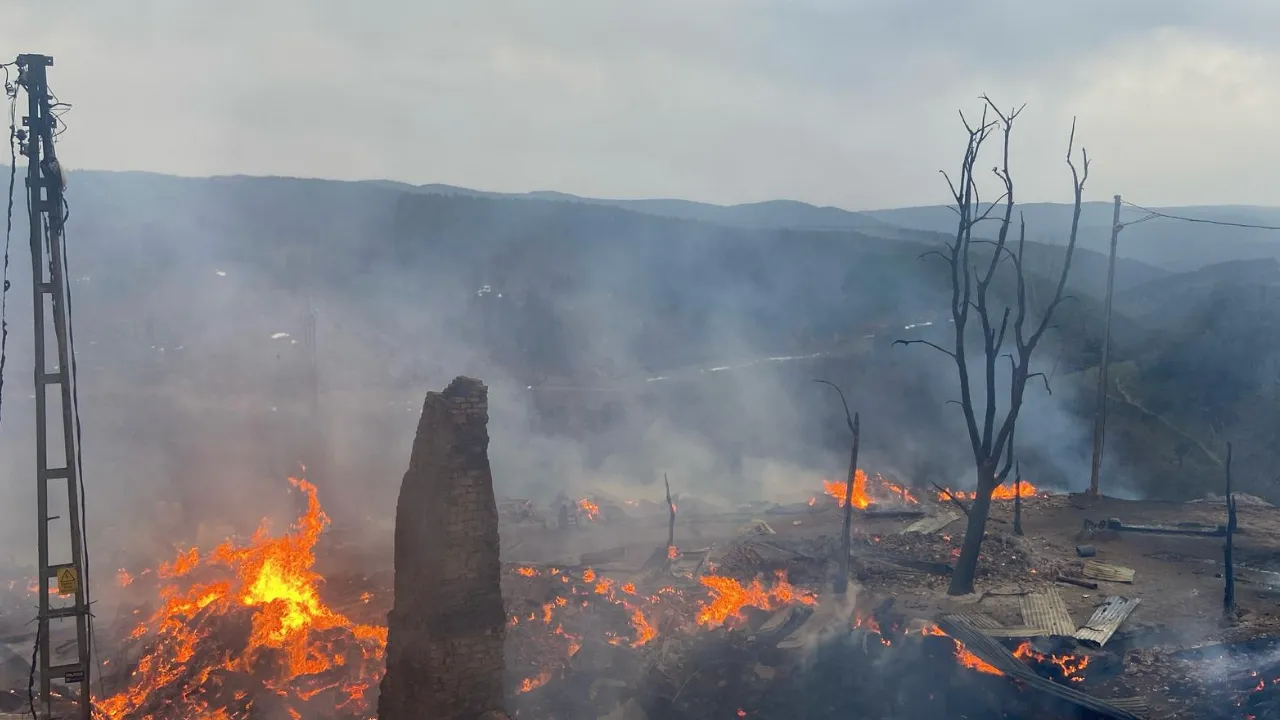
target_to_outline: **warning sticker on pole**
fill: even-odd
[[[70,595],[76,593],[79,587],[78,574],[76,568],[72,567],[65,567],[57,570],[56,574],[58,587],[58,593],[62,595]]]

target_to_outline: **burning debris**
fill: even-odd
[[[861,468],[855,472],[851,503],[854,508],[864,510],[879,504],[918,505],[920,501],[913,490],[905,485],[887,479],[878,473],[870,476]],[[1020,483],[1006,483],[996,487],[991,498],[996,501],[1035,497],[1043,492],[1024,480]],[[810,498],[809,505],[816,506],[819,502],[834,503],[836,507],[843,507],[847,490],[846,481],[835,481],[823,479],[823,492]],[[934,496],[938,502],[947,503],[956,500],[974,500],[976,492],[939,488]]]
[[[855,472],[851,503],[854,508],[865,510],[875,502],[893,501],[903,504],[918,504],[919,502],[906,487],[890,482],[877,473],[874,477],[874,481],[869,481],[868,475],[861,468]],[[823,479],[823,498],[835,501],[837,507],[843,508],[848,488],[845,481],[833,481]],[[808,501],[811,506],[816,505],[820,496],[815,496]]]
[[[306,717],[357,717],[370,711],[369,691],[381,676],[386,629],[354,622],[320,600],[321,577],[313,570],[315,544],[329,521],[318,501],[315,487],[303,479],[290,482],[307,497],[307,511],[287,534],[272,537],[264,525],[246,545],[227,542],[202,555],[195,547],[160,567],[153,577],[161,606],[131,631],[121,653],[107,667],[128,666],[128,675],[112,679],[122,686],[97,703],[96,716],[105,720],[146,720],[182,717],[228,720],[256,713],[287,712]],[[137,581],[127,572],[122,572],[119,581],[132,586]]]

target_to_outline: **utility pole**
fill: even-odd
[[[77,718],[91,719],[89,610],[84,541],[82,535],[77,438],[75,434],[66,288],[64,273],[64,175],[54,152],[54,135],[58,122],[52,113],[47,81],[47,69],[53,65],[53,57],[25,53],[17,58],[20,85],[27,91],[28,110],[19,139],[29,167],[26,181],[33,280],[37,505],[39,584],[38,643],[39,700],[46,719],[52,717],[52,681],[58,679],[69,688],[79,684]],[[48,454],[47,391],[53,385],[60,390],[63,457],[60,465],[51,466]],[[54,664],[50,634],[52,620],[75,620],[76,656]],[[54,563],[50,556],[50,522],[65,517],[69,528],[69,558]],[[66,510],[51,516],[49,507],[50,481],[64,481],[67,501]],[[48,368],[46,339],[49,317],[50,306],[57,357],[54,369]],[[58,596],[73,599],[74,603],[51,606],[51,581]]]
[[[1119,233],[1122,228],[1120,221],[1121,195],[1114,196],[1113,223],[1111,234],[1106,296],[1103,346],[1098,378],[1090,485],[1089,494],[1096,498],[1099,494],[1100,470],[1104,446],[1109,362],[1111,338],[1111,328],[1115,270]]]

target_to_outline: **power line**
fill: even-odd
[[[1280,226],[1276,226],[1234,222],[1197,218],[1175,215],[1152,210],[1127,201],[1122,201],[1123,204],[1146,213],[1146,216],[1138,220],[1120,224],[1124,226],[1130,226],[1156,218],[1161,218],[1199,224],[1274,231],[1280,231]]]

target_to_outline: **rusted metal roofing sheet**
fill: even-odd
[[[1076,628],[1057,589],[1049,586],[1046,590],[1022,596],[1020,601],[1024,624],[1030,627],[1043,628],[1048,635],[1061,636],[1074,636]]]
[[[949,512],[945,512],[938,515],[922,518],[908,526],[901,532],[905,533],[912,533],[931,534],[944,528],[956,521],[959,517],[959,513]]]
[[[939,625],[949,636],[963,644],[965,648],[980,658],[1026,686],[1054,696],[1088,710],[1102,717],[1117,720],[1140,720],[1135,712],[1138,701],[1131,699],[1122,701],[1103,700],[1039,676],[1033,669],[1014,657],[1010,651],[993,638],[985,636],[982,632],[949,615],[939,619]]]
[[[1118,596],[1107,597],[1098,607],[1088,622],[1075,633],[1074,637],[1078,640],[1089,645],[1100,647],[1107,642],[1140,602],[1139,598],[1129,599]]]
[[[1082,574],[1087,578],[1111,582],[1133,583],[1135,578],[1135,571],[1130,568],[1089,560],[1084,562]]]

